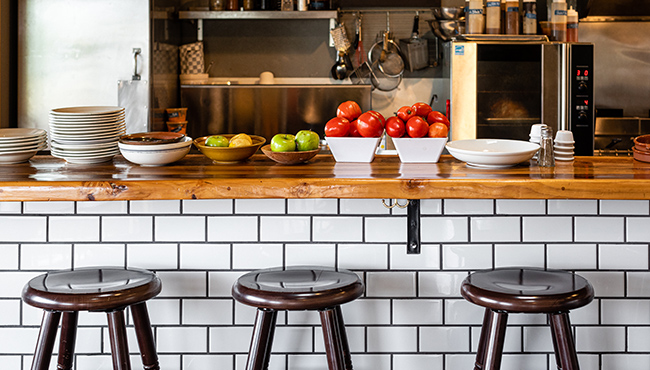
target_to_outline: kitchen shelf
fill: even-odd
[[[196,20],[200,19],[205,20],[245,20],[249,19],[254,20],[278,20],[299,19],[303,20],[310,19],[337,19],[337,10],[327,11],[320,10],[318,11],[282,11],[272,10],[270,11],[178,11],[178,18],[183,19]]]

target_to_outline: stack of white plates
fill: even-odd
[[[126,133],[125,122],[125,112],[123,107],[103,106],[83,106],[52,109],[49,115],[49,122],[51,145],[51,152],[54,157],[63,158],[68,162],[80,164],[99,163],[111,160],[119,152],[118,143],[119,137]]]
[[[0,164],[10,164],[26,162],[39,151],[47,148],[47,132],[41,129],[27,128],[6,128],[0,130]]]
[[[570,161],[574,160],[574,144],[575,142],[571,131],[560,130],[556,133],[556,137],[554,143],[554,156],[556,161]]]

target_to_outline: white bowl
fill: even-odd
[[[326,137],[327,142],[334,158],[338,162],[354,162],[367,163],[373,161],[377,147],[381,138],[347,137]]]
[[[399,156],[401,162],[406,163],[437,163],[444,148],[448,138],[426,138],[392,138],[394,144]]]
[[[32,151],[21,151],[5,153],[0,154],[0,164],[14,164],[26,162],[37,153],[37,149]]]
[[[507,167],[529,160],[541,147],[537,144],[525,141],[498,139],[476,139],[474,140],[458,140],[447,143],[446,147],[450,154],[459,160],[464,161],[473,166],[490,168]]]
[[[121,154],[129,161],[144,166],[161,166],[167,164],[172,163],[181,159],[191,150],[192,138],[186,136],[183,141],[176,143],[153,145],[133,145],[118,143]]]

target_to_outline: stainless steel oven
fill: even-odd
[[[554,131],[561,129],[574,131],[576,155],[594,155],[594,92],[593,43],[556,43],[539,40],[520,41],[456,41],[449,43],[449,61],[451,109],[451,139],[486,138],[503,138],[528,140],[531,124],[544,123],[552,127]]]

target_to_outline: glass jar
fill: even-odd
[[[567,3],[563,0],[553,0],[551,8],[551,37],[552,41],[566,42],[567,22]]]
[[[506,18],[505,33],[513,35],[519,34],[519,4],[518,0],[506,0]]]
[[[500,1],[496,1],[488,0],[486,3],[485,13],[486,19],[486,26],[485,30],[486,34],[497,34],[501,33],[501,16]]]
[[[483,10],[483,0],[469,0],[469,6],[468,13],[466,16],[467,21],[466,28],[466,33],[471,34],[484,34],[485,22]]]
[[[225,1],[223,0],[210,0],[209,5],[210,10],[213,11],[221,11],[225,9]]]
[[[537,33],[537,19],[536,4],[535,0],[524,0],[523,7],[524,14],[523,15],[523,34],[528,35],[533,35]]]

